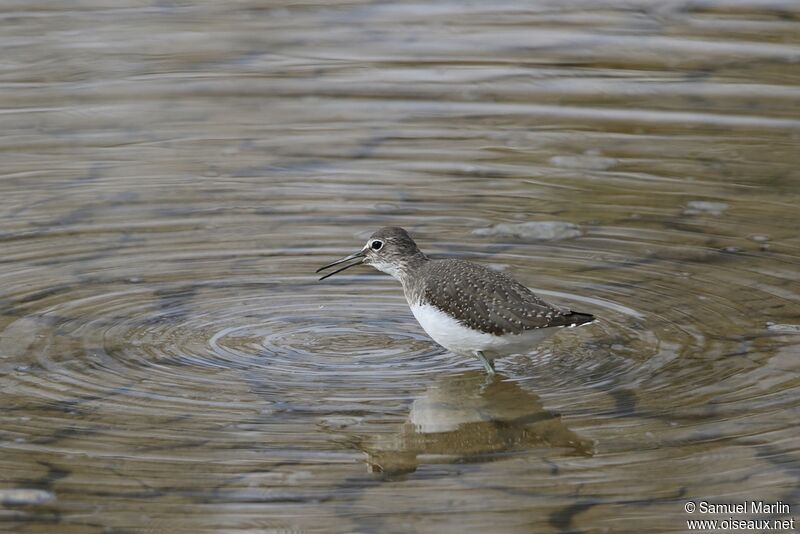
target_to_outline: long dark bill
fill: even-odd
[[[357,259],[358,261],[348,264],[334,271],[323,276],[319,280],[321,281],[342,271],[361,264],[365,255],[363,251],[360,251],[356,253],[319,268],[316,272],[317,273],[337,265],[353,260]]]

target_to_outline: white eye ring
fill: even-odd
[[[379,240],[373,240],[369,245],[371,249],[375,251],[379,251],[383,246],[383,242]]]

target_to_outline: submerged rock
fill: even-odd
[[[701,215],[705,214],[714,215],[720,215],[729,208],[729,204],[722,202],[702,201],[698,200],[688,202],[686,207],[682,213],[686,215]]]
[[[554,156],[549,159],[551,165],[562,168],[601,171],[607,170],[619,163],[616,159],[594,155],[567,155],[565,156]]]
[[[36,489],[29,489],[22,488],[18,489],[4,489],[0,490],[0,505],[9,505],[13,506],[46,504],[55,500],[55,495],[48,491]]]
[[[774,332],[786,333],[795,334],[800,334],[800,325],[790,324],[785,324],[767,323],[766,325],[768,330]]]
[[[530,241],[553,241],[569,239],[582,236],[582,232],[579,226],[572,223],[560,221],[530,221],[525,223],[515,224],[498,224],[492,227],[473,230],[474,235],[486,237],[487,236],[514,237]]]

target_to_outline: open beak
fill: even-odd
[[[319,280],[321,281],[333,275],[355,266],[362,264],[366,255],[363,250],[356,253],[319,268],[316,272],[317,273],[332,267],[355,260],[358,260],[347,264],[336,270],[323,276]]]

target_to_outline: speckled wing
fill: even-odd
[[[413,291],[417,300],[423,300],[457,319],[467,327],[496,335],[517,334],[533,329],[584,324],[594,319],[593,315],[578,313],[546,303],[527,288],[506,275],[466,261],[448,259],[429,261],[417,280],[424,281]]]

